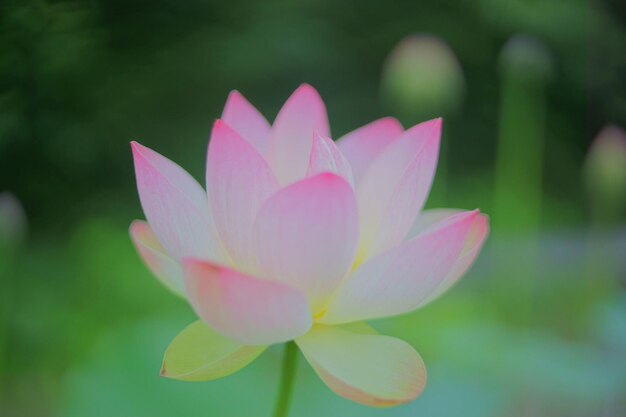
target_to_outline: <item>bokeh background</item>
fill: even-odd
[[[326,101],[334,138],[376,118],[389,115],[398,117],[405,125],[444,115],[444,148],[429,207],[480,208],[491,216],[492,234],[479,261],[461,282],[442,299],[410,315],[373,323],[380,331],[406,339],[421,353],[429,369],[429,384],[416,402],[390,410],[369,409],[341,399],[327,389],[303,360],[299,362],[292,416],[557,417],[626,417],[626,137],[620,129],[626,126],[626,3],[619,0],[433,0],[384,2],[313,0],[288,1],[120,0],[3,0],[0,4],[0,402],[1,417],[74,417],[269,416],[276,393],[282,347],[272,348],[251,366],[223,380],[191,384],[159,378],[161,356],[172,337],[195,317],[191,309],[152,278],[135,253],[126,231],[131,220],[143,217],[135,188],[129,140],[137,140],[174,160],[202,179],[208,134],[231,88],[241,90],[271,121],[285,99],[302,81],[314,85]]]

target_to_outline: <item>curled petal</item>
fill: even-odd
[[[373,334],[356,333],[334,326],[315,325],[310,332],[295,340],[308,361],[327,386],[338,395],[361,404],[378,407],[389,407],[412,401],[422,392],[426,382],[426,369],[420,356],[410,345],[403,341],[395,338]]]
[[[169,345],[164,356],[161,372],[161,376],[184,381],[205,381],[212,380],[227,376],[240,370],[259,356],[267,348],[263,346],[248,346],[225,338],[208,327],[201,321],[196,321],[184,329]]]
[[[313,139],[313,144],[308,168],[306,176],[310,177],[318,174],[327,172],[334,173],[342,177],[353,186],[354,183],[350,164],[332,140],[315,132]]]
[[[129,233],[136,248],[142,259],[151,272],[169,289],[181,297],[186,298],[185,288],[182,267],[167,254],[150,228],[147,222],[139,220],[135,220],[131,224]]]
[[[262,114],[241,94],[238,91],[234,90],[230,92],[223,110],[221,119],[231,127],[243,138],[256,148],[259,153],[263,155],[266,151],[267,143],[269,139],[270,125]]]
[[[259,212],[255,226],[256,236],[256,251],[258,258],[258,267],[261,275],[282,282],[299,289],[306,294],[315,312],[321,309],[329,296],[349,270],[354,258],[358,236],[356,202],[353,190],[344,179],[336,175],[327,173],[299,181],[282,189],[264,203]]]
[[[441,118],[417,125],[406,131],[383,150],[370,165],[363,179],[357,188],[357,196],[360,213],[361,240],[359,250],[359,259],[365,259],[392,247],[401,242],[407,234],[424,204],[433,181],[438,158],[441,130]]]
[[[308,166],[312,146],[313,134],[316,131],[325,136],[329,136],[329,128],[325,105],[316,90],[308,84],[303,84],[290,96],[278,114],[271,130],[268,153],[268,158],[276,176],[281,184],[288,184],[304,177]]]
[[[200,318],[221,335],[244,344],[253,345],[264,345],[287,341],[303,335],[311,326],[311,313],[305,296],[299,291],[281,283],[258,279],[218,265],[195,260],[186,259],[184,265],[187,293],[191,304]]]
[[[403,132],[403,127],[397,119],[393,118],[382,118],[359,128],[345,135],[337,140],[337,146],[349,162],[352,169],[355,184],[359,184],[370,164],[386,146],[390,144],[392,140],[400,136]]]
[[[187,172],[171,161],[157,153],[133,141],[132,145],[138,190],[142,206],[147,219],[158,240],[175,260],[180,261],[187,256],[220,261],[223,257],[204,190]]]
[[[433,293],[445,283],[448,276],[454,269],[457,261],[461,255],[478,215],[477,211],[458,213],[429,228],[425,232],[395,248],[381,254],[365,262],[344,281],[335,294],[329,308],[324,316],[319,319],[320,323],[335,324],[391,316],[406,313],[419,307],[429,300]]]
[[[278,189],[278,184],[271,170],[261,155],[235,131],[219,119],[214,125],[209,146],[206,171],[209,199],[215,220],[215,224],[225,248],[237,266],[248,270],[251,263],[251,252],[252,227],[261,203]]]

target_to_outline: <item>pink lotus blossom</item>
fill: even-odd
[[[425,386],[426,370],[418,353],[403,340],[378,334],[363,321],[411,312],[442,294],[464,274],[476,258],[488,232],[488,218],[478,212],[446,209],[422,211],[436,170],[442,123],[441,118],[425,122],[406,130],[393,118],[382,118],[341,137],[336,143],[331,139],[325,106],[316,90],[303,84],[287,100],[272,125],[236,90],[229,95],[221,118],[213,126],[207,155],[206,190],[178,165],[138,143],[132,143],[139,197],[148,222],[138,220],[131,223],[130,234],[145,264],[168,288],[187,299],[201,320],[189,326],[170,344],[164,360],[163,375],[182,380],[208,380],[231,374],[255,359],[268,345],[294,340],[322,380],[338,395],[370,406],[391,406],[415,399]]]

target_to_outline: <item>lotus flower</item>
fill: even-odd
[[[422,211],[436,168],[442,123],[441,118],[425,122],[406,130],[393,118],[380,119],[349,133],[335,143],[330,139],[326,109],[318,93],[310,85],[302,85],[287,100],[272,125],[236,90],[229,95],[221,118],[214,123],[209,143],[206,170],[206,190],[178,165],[135,141],[132,145],[139,195],[147,221],[134,220],[130,228],[131,237],[147,267],[169,288],[188,301],[201,320],[182,330],[166,351],[162,372],[165,377],[194,381],[214,379],[236,372],[259,356],[269,345],[293,340],[322,380],[338,395],[369,406],[391,406],[415,399],[426,385],[425,365],[416,351],[402,340],[377,334],[365,321],[407,313],[432,301],[456,282],[473,263],[488,233],[487,217],[477,212],[445,209]]]

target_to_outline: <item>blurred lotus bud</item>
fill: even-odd
[[[503,47],[500,57],[501,82],[500,87],[500,107],[498,140],[495,177],[494,225],[502,232],[533,234],[539,229],[541,221],[544,150],[546,138],[545,130],[547,115],[546,86],[552,71],[552,56],[550,50],[541,42],[527,35],[520,34],[509,39]]]
[[[465,86],[462,69],[455,55],[448,45],[440,39],[429,35],[413,35],[402,40],[393,50],[388,57],[383,71],[382,88],[383,98],[392,113],[398,116],[408,124],[435,117],[449,115],[459,108],[463,95]]]
[[[502,70],[509,73],[514,72],[526,76],[544,78],[551,76],[553,69],[553,58],[551,53],[547,47],[540,41],[528,35],[522,34],[513,36],[505,45],[500,56],[500,64]]]
[[[599,216],[604,220],[613,220],[626,210],[626,132],[617,126],[606,126],[597,136],[593,142],[586,159],[584,169],[584,178],[587,191],[592,201],[592,207],[595,216]]]
[[[26,234],[27,224],[25,213],[21,204],[17,198],[13,194],[3,191],[0,195],[0,246],[12,246],[19,245],[24,239]]]

